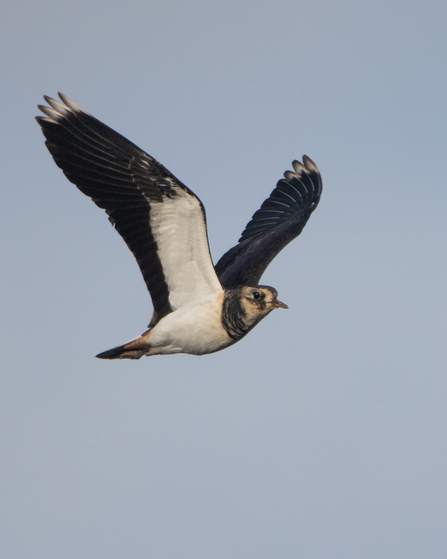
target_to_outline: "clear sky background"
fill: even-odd
[[[445,0],[305,1],[65,1],[26,1],[3,4],[0,27],[1,89],[1,228],[0,556],[10,559],[380,559],[444,559],[447,555],[447,188],[447,4]],[[278,256],[262,278],[291,309],[275,311],[238,345],[208,357],[171,356],[119,362],[98,361],[93,355],[142,333],[151,316],[151,302],[134,259],[101,210],[69,183],[51,159],[34,118],[44,93],[54,97],[59,90],[162,162],[201,198],[207,210],[211,250],[215,261],[236,242],[245,225],[294,159],[307,153],[320,167],[324,185],[323,197],[302,235]]]

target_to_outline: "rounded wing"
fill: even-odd
[[[222,289],[213,267],[209,251],[204,208],[197,196],[176,178],[162,165],[131,142],[83,110],[64,95],[59,94],[62,103],[45,96],[48,106],[38,106],[45,116],[36,118],[47,140],[46,144],[56,163],[63,171],[67,178],[109,215],[109,219],[123,238],[136,258],[151,296],[154,307],[153,324],[172,311],[193,301],[214,294]]]
[[[303,163],[293,161],[294,172],[288,170],[284,174],[284,179],[279,180],[276,187],[255,214],[247,225],[237,245],[224,254],[215,267],[216,272],[222,285],[228,289],[243,285],[258,285],[261,277],[268,265],[285,246],[300,234],[319,202],[322,190],[322,183],[321,176],[317,167],[309,157],[303,155]]]

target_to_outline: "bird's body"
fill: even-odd
[[[108,359],[124,358],[137,359],[144,355],[183,353],[201,355],[215,352],[234,344],[275,308],[288,308],[277,299],[276,289],[257,285],[266,267],[281,249],[300,233],[318,203],[321,193],[321,178],[315,164],[304,155],[303,164],[293,161],[294,172],[288,171],[246,227],[238,244],[227,252],[214,268],[209,251],[204,207],[197,196],[151,156],[87,113],[60,93],[63,104],[45,96],[50,107],[39,107],[46,116],[37,118],[47,140],[47,147],[70,181],[108,213],[110,219],[136,257],[154,304],[154,312],[148,330],[130,342],[102,353],[98,357]]]
[[[222,291],[217,297],[187,305],[170,313],[163,318],[152,328],[139,337],[125,345],[127,352],[127,357],[137,358],[141,355],[156,355],[182,353],[201,355],[214,352],[227,347],[235,342],[227,333],[220,320],[224,292]],[[118,350],[122,358],[122,350],[118,348],[113,348],[99,357],[110,358]]]
[[[235,342],[229,336],[221,322],[221,315],[224,296],[223,289],[215,298],[211,297],[207,300],[202,300],[195,304],[187,305],[169,314],[160,321],[149,334],[151,354],[186,353],[200,355],[214,352],[227,347]]]
[[[182,353],[201,355],[212,353],[219,351],[235,343],[249,332],[259,321],[276,308],[288,308],[285,304],[277,300],[276,290],[266,286],[259,286],[255,288],[246,286],[240,289],[230,290],[222,289],[218,294],[186,305],[168,314],[142,335],[122,346],[109,350],[97,356],[103,358],[125,358],[138,358],[144,355],[156,355]],[[257,303],[251,302],[244,293],[251,295],[253,290],[263,298],[261,309]]]

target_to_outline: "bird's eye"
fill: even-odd
[[[261,296],[259,291],[254,291],[253,294],[254,299],[260,299]]]

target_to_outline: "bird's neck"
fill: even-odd
[[[229,337],[236,341],[240,339],[247,334],[251,327],[247,322],[246,312],[241,302],[241,292],[239,288],[229,290],[225,290],[225,295],[223,301],[221,322]]]

